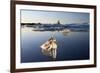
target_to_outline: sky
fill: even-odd
[[[71,12],[57,11],[44,11],[40,10],[42,11],[36,10],[21,10],[21,23],[48,23],[52,24],[57,23],[58,19],[61,23],[61,24],[65,24],[78,23],[89,23],[89,16],[90,18],[89,13],[77,12]]]

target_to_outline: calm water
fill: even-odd
[[[71,32],[67,33],[57,32],[56,30],[55,37],[57,41],[58,47],[57,52],[57,56],[56,61],[73,60],[82,60],[89,59],[89,32]],[[54,60],[50,57],[44,55],[41,51],[41,50],[40,46],[50,38],[53,32],[49,31],[42,31],[44,32],[38,31],[32,31],[32,28],[29,28],[25,27],[27,28],[22,28],[21,31],[21,61],[22,63],[27,62],[39,62],[52,61]]]

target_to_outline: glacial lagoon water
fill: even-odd
[[[67,60],[65,61],[74,60],[84,60],[89,59],[89,32],[87,31],[83,32],[85,31],[81,31],[75,32],[77,31],[72,31],[68,33],[64,33],[60,31],[59,32],[57,31],[35,31],[31,30],[34,28],[24,27],[26,28],[21,28],[21,63],[37,62],[42,62],[53,61],[53,59],[51,57],[47,56],[46,56],[40,51],[43,50],[39,47],[44,43],[51,37],[53,32],[55,32],[55,33],[54,37],[56,38],[58,47],[57,50],[57,56],[55,60],[56,61],[63,61]]]

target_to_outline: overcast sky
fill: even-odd
[[[89,23],[89,13],[85,13],[73,12],[66,12],[56,11],[58,12],[54,11],[44,11],[30,10],[21,10],[21,23],[49,23],[54,24],[52,23],[57,23],[58,20],[60,20],[61,24],[65,24],[76,23]]]

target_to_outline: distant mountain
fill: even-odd
[[[88,31],[89,29],[89,24],[88,23],[76,24],[77,23],[69,24],[59,24],[61,23],[57,24],[49,24],[35,23],[21,23],[22,26],[26,25],[26,27],[32,27],[36,29],[37,30],[43,29],[41,30],[46,31],[50,31],[57,30],[70,29],[72,31]]]
[[[89,24],[85,23],[81,23],[83,24],[66,24],[65,27],[73,31],[88,31],[89,29]]]

